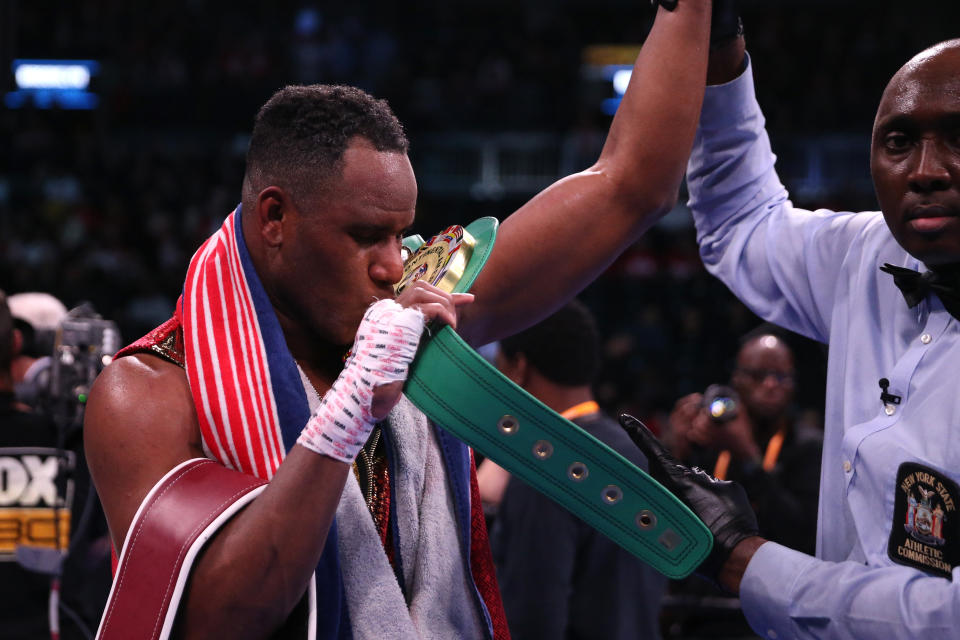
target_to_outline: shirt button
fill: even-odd
[[[776,640],[778,636],[778,635],[775,630],[771,629],[769,629],[766,634],[769,639],[772,640]]]
[[[928,344],[932,341],[932,337],[929,333],[925,333],[921,335],[920,340],[924,345]]]
[[[884,408],[884,411],[887,416],[893,416],[896,411],[896,407],[892,404],[887,403]]]
[[[849,460],[845,460],[842,465],[844,472],[850,473],[849,472],[851,471],[852,467],[852,466]]]

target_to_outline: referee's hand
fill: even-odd
[[[758,536],[758,522],[743,488],[737,483],[717,480],[700,469],[683,465],[674,458],[639,420],[627,414],[621,414],[619,418],[622,427],[648,459],[650,475],[680,499],[707,525],[714,537],[714,545],[710,554],[697,570],[698,574],[719,584],[718,576],[723,566],[737,545],[748,538]]]

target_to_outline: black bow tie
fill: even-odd
[[[927,271],[923,273],[886,263],[879,269],[893,276],[895,285],[900,289],[909,307],[915,307],[922,300],[931,293],[935,293],[940,299],[947,311],[955,318],[960,319],[960,273],[954,272],[944,274],[933,271]]]

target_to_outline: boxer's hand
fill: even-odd
[[[688,467],[678,462],[647,429],[638,419],[623,413],[619,419],[623,428],[648,459],[650,474],[683,502],[707,525],[714,537],[714,546],[710,554],[697,570],[700,575],[716,582],[719,571],[738,543],[750,537],[759,535],[757,521],[745,492],[739,484],[717,480],[699,469]]]
[[[459,293],[450,294],[420,280],[407,286],[396,300],[401,306],[418,309],[423,313],[427,323],[434,321],[447,324],[456,329],[458,320],[457,311],[458,307],[471,303],[475,297],[471,294]],[[371,412],[378,421],[386,416],[399,399],[404,383],[402,379],[379,386],[375,389]]]
[[[422,281],[416,281],[405,288],[396,299],[397,303],[404,307],[419,309],[424,315],[427,322],[438,321],[457,329],[457,309],[473,301],[473,294],[461,293],[448,293],[436,287]]]
[[[416,353],[426,316],[417,308],[405,308],[393,300],[380,300],[369,307],[360,324],[352,349],[341,374],[324,396],[317,411],[304,428],[297,443],[314,451],[351,464],[365,443],[376,422],[392,407],[396,399],[385,408],[383,397],[377,404],[378,413],[383,410],[383,415],[374,414],[374,393],[379,386],[404,382],[410,364]]]
[[[318,410],[305,427],[298,439],[299,444],[314,451],[348,463],[352,462],[365,443],[376,422],[386,416],[399,399],[409,367],[416,353],[425,324],[429,321],[437,321],[457,327],[457,307],[473,301],[473,294],[448,294],[426,283],[418,282],[410,286],[395,300],[382,300],[372,304],[365,314],[342,372],[324,397]]]

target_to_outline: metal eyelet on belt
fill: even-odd
[[[554,449],[552,444],[545,440],[539,440],[533,445],[532,452],[535,457],[542,460],[549,458],[553,453]]]
[[[567,470],[568,477],[572,480],[578,482],[584,480],[589,475],[589,471],[587,467],[584,463],[578,461],[571,464]]]
[[[648,530],[656,526],[657,520],[656,516],[650,510],[643,510],[637,514],[635,521],[638,527],[644,530]]]
[[[505,415],[500,418],[497,424],[500,431],[506,435],[514,435],[519,429],[519,423],[516,418],[510,415]]]
[[[677,547],[682,542],[682,538],[672,529],[667,528],[658,539],[658,541],[667,551],[671,551]]]
[[[621,489],[615,485],[608,485],[603,490],[601,494],[604,502],[611,505],[615,504],[621,500],[623,496],[623,493]]]

